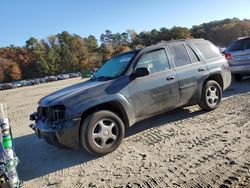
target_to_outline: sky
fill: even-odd
[[[50,35],[59,33],[65,31],[85,37],[89,35],[94,35],[97,39],[108,29],[114,32],[124,32],[129,29],[133,29],[137,32],[145,31],[149,31],[153,29],[159,29],[162,27],[170,28],[174,26],[179,26],[191,28],[194,25],[198,25],[206,22],[236,17],[240,19],[250,19],[250,0],[160,0],[79,0],[0,0],[0,47],[8,46],[12,44],[16,46],[21,46],[25,45],[25,41],[32,37],[39,39],[45,39]]]

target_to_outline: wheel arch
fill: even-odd
[[[125,126],[125,128],[128,128],[129,126],[129,121],[128,116],[126,112],[126,111],[121,103],[117,101],[108,101],[110,102],[106,102],[96,105],[93,106],[84,111],[81,115],[81,122],[80,126],[81,126],[86,117],[92,113],[93,113],[97,111],[104,110],[108,110],[116,114],[120,117],[123,122]]]
[[[211,74],[207,76],[201,84],[202,87],[199,88],[199,97],[201,100],[202,92],[202,91],[205,85],[209,80],[213,80],[217,82],[220,86],[222,90],[224,89],[224,85],[223,78],[221,74],[222,73],[213,73],[215,74]]]
[[[220,86],[223,91],[224,85],[223,78],[221,74],[219,73],[214,73],[216,74],[209,75],[205,80],[203,84],[204,87],[204,85],[207,81],[212,80],[216,81]]]

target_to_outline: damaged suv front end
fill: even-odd
[[[79,130],[81,118],[73,118],[73,119],[68,116],[65,106],[63,105],[43,106],[39,105],[36,112],[30,115],[30,119],[31,121],[35,121],[35,124],[31,124],[30,127],[34,130],[36,135],[40,138],[44,139],[49,143],[54,145],[67,147],[72,148],[78,148],[79,146],[79,134]]]
[[[40,138],[44,139],[50,144],[58,146],[62,146],[68,148],[79,148],[80,144],[79,145],[80,136],[79,132],[82,118],[82,113],[91,105],[95,105],[95,103],[103,99],[98,100],[98,96],[104,96],[106,85],[110,83],[107,81],[89,80],[84,82],[73,85],[67,87],[50,94],[50,95],[44,97],[38,102],[38,106],[37,111],[30,115],[30,120],[35,122],[29,126],[34,130],[36,135]]]

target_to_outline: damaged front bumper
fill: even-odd
[[[35,124],[28,125],[35,131],[35,134],[40,138],[42,138],[50,144],[62,147],[73,148],[79,148],[79,138],[81,118],[80,118],[69,120],[63,122],[52,124],[54,123],[48,123],[42,120],[37,119],[36,115],[35,113],[30,116],[30,120],[35,120]]]

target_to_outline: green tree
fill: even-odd
[[[35,64],[36,70],[33,74],[34,77],[40,76],[44,76],[50,73],[50,70],[46,60],[46,46],[47,44],[42,39],[39,43],[38,40],[33,37],[32,37],[26,41],[26,49],[28,49],[33,56],[33,64]]]
[[[190,38],[191,37],[191,33],[189,29],[184,27],[174,27],[170,29],[170,38],[175,40],[178,39]]]
[[[31,49],[31,50],[35,48],[37,46],[38,42],[38,40],[36,38],[32,37],[26,41],[26,47],[27,49]]]
[[[101,34],[100,39],[101,43],[107,45],[108,45],[112,44],[113,36],[112,32],[110,30],[106,30],[105,33],[106,34]]]
[[[98,50],[98,45],[96,37],[92,35],[88,36],[88,37],[84,39],[84,41],[86,45],[86,47],[87,47],[89,52],[97,52]]]
[[[111,45],[101,44],[100,49],[100,53],[102,54],[102,58],[103,62],[105,62],[112,57],[112,56],[114,52],[113,46]]]

